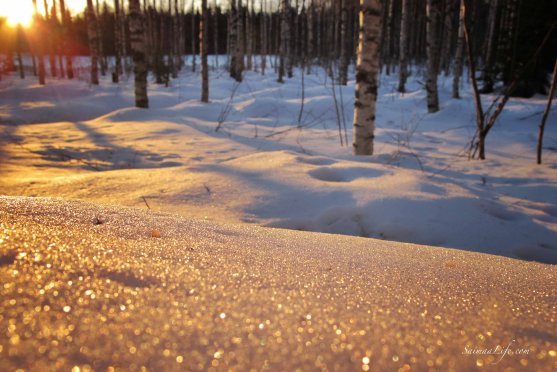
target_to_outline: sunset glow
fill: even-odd
[[[8,25],[12,26],[21,25],[24,27],[29,27],[32,22],[34,11],[32,0],[22,1],[24,0],[0,0],[0,17],[6,17]],[[86,0],[66,0],[65,3],[72,14],[76,14],[82,12],[86,5]],[[44,14],[44,1],[37,1],[39,14]],[[53,4],[53,0],[47,0],[49,11]]]
[[[2,0],[0,3],[0,16],[6,17],[7,21],[10,26],[22,25],[24,27],[28,27],[32,23],[33,13],[33,6],[31,1],[21,2],[23,1],[10,1]]]

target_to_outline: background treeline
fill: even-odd
[[[207,53],[225,55],[220,62],[231,70],[231,76],[239,80],[243,70],[268,71],[269,67],[279,74],[282,64],[285,76],[292,75],[292,68],[303,66],[310,73],[313,66],[322,66],[342,84],[346,83],[349,67],[355,63],[358,39],[358,14],[360,5],[358,0],[233,0],[217,1],[209,0],[207,14]],[[18,54],[32,55],[32,63],[25,72],[40,75],[40,65],[46,64],[45,75],[56,77],[72,76],[71,58],[81,55],[89,55],[92,47],[97,49],[99,73],[118,75],[131,68],[131,52],[128,1],[92,1],[93,19],[86,13],[70,16],[62,0],[46,0],[47,12],[40,1],[33,28],[25,29],[10,28],[0,20],[0,52],[5,55],[2,72],[18,71]],[[557,2],[553,0],[466,0],[467,16],[474,58],[479,71],[482,92],[492,92],[497,82],[509,83],[520,69],[524,68],[557,18]],[[185,61],[194,72],[200,61],[190,57],[200,53],[201,2],[191,0],[141,0],[140,7],[143,19],[148,66],[158,83],[166,83],[183,68]],[[427,10],[430,0],[384,0],[382,9],[381,68],[387,74],[398,73],[401,62],[401,48],[404,48],[404,63],[418,68],[414,72],[423,73],[427,62]],[[435,0],[433,5],[439,8],[436,26],[439,37],[437,72],[448,75],[454,72],[455,58],[466,58],[466,53],[459,53],[459,0]],[[521,75],[521,82],[514,91],[514,95],[526,96],[545,91],[557,48],[557,38],[554,34],[538,56]],[[92,21],[97,32],[96,45],[92,46],[88,25]],[[121,56],[123,68],[116,65],[115,56]],[[407,24],[403,28],[403,13]]]

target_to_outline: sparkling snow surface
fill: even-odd
[[[266,370],[416,370],[468,371],[484,365],[492,370],[554,371],[557,367],[556,321],[557,270],[555,266],[466,251],[352,237],[256,227],[252,225],[226,225],[131,209],[55,199],[0,197],[0,369],[69,370],[75,366],[105,370],[110,367],[134,370],[146,367],[152,370]],[[511,344],[510,351],[528,350],[528,354],[470,355],[465,351],[504,348]]]

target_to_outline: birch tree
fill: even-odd
[[[388,5],[384,13],[386,16],[383,27],[385,34],[383,38],[384,42],[383,48],[384,55],[380,57],[382,62],[386,67],[386,74],[390,75],[392,55],[392,49],[391,45],[392,43],[393,21],[393,12],[394,0],[388,0]]]
[[[484,58],[483,78],[484,84],[481,90],[482,93],[492,93],[495,80],[494,75],[494,70],[493,66],[495,57],[496,34],[499,21],[499,0],[491,0],[488,22],[488,33],[486,43]]]
[[[426,14],[427,20],[427,77],[426,81],[427,101],[428,112],[433,113],[439,111],[439,103],[437,81],[439,61],[439,25],[441,0],[427,0]]]
[[[347,85],[348,75],[348,66],[349,62],[348,49],[348,34],[347,30],[348,16],[348,9],[347,0],[341,0],[340,29],[340,52],[341,50],[339,69],[339,81],[340,85]]]
[[[262,75],[265,75],[267,60],[268,47],[267,30],[267,16],[266,12],[267,8],[266,0],[263,0],[262,4],[262,8],[260,12],[261,32],[261,71]]]
[[[279,52],[280,55],[279,60],[279,73],[278,82],[283,84],[284,80],[285,69],[290,65],[289,57],[291,40],[290,39],[290,23],[289,19],[290,11],[290,5],[289,0],[282,0],[281,19],[280,51]]]
[[[119,83],[119,77],[122,73],[121,59],[122,49],[122,39],[120,31],[121,14],[120,13],[120,4],[119,0],[114,0],[115,14],[115,27],[114,31],[115,45],[115,70],[113,73],[113,77],[112,79],[114,83]]]
[[[44,8],[46,32],[44,37],[46,38],[48,47],[49,55],[49,62],[51,74],[52,77],[57,77],[57,71],[54,52],[54,48],[55,42],[54,37],[54,33],[52,32],[53,20],[49,10],[47,0],[44,0]]]
[[[242,0],[238,0],[237,10],[238,14],[237,32],[236,53],[236,76],[238,81],[242,81],[242,77],[245,66],[245,46],[244,42],[245,32],[244,21],[245,8]]]
[[[381,21],[381,0],[361,0],[360,15],[360,25],[359,42],[356,73],[355,105],[354,118],[353,151],[355,155],[372,155],[375,125],[377,92],[378,88],[378,77],[380,53]]]
[[[408,42],[408,16],[409,8],[408,4],[409,0],[402,0],[401,19],[401,24],[399,52],[399,79],[398,92],[403,93],[406,91],[405,86],[407,80],[408,72],[408,62],[407,58]]]
[[[216,0],[213,0],[212,6],[213,20],[214,36],[213,40],[214,46],[213,46],[215,57],[215,63],[217,70],[219,67],[219,21],[220,15],[219,8],[217,4]]]
[[[147,93],[147,66],[145,44],[144,40],[145,36],[143,19],[140,7],[139,0],[129,0],[129,19],[131,46],[133,55],[135,82],[135,97],[136,107],[143,108],[148,108],[149,105]]]
[[[66,74],[68,79],[73,79],[74,77],[73,60],[68,43],[69,33],[70,35],[71,20],[70,16],[66,8],[64,0],[59,0],[59,5],[61,16],[61,20],[63,29],[62,36],[62,44],[61,46],[65,53],[66,61]]]
[[[196,45],[195,24],[196,15],[195,10],[195,4],[194,0],[192,0],[191,5],[191,37],[192,59],[192,72],[195,72],[196,68]]]
[[[182,57],[183,53],[184,38],[183,27],[183,16],[182,11],[179,6],[178,0],[174,0],[174,9],[175,13],[174,22],[174,28],[177,35],[175,35],[174,40],[173,46],[175,49],[175,61],[174,63],[178,71],[182,69],[183,65]]]
[[[108,65],[104,48],[103,35],[104,30],[103,17],[101,14],[98,0],[96,0],[95,6],[96,22],[97,31],[98,53],[99,63],[101,70],[101,75],[105,77]],[[106,3],[104,3],[105,9],[106,12]]]
[[[245,48],[247,61],[246,70],[253,70],[253,50],[254,34],[253,29],[254,31],[254,26],[252,22],[251,8],[253,0],[248,0],[246,5],[246,9],[242,12],[243,16],[242,18],[245,19],[245,32],[246,36],[245,41],[246,41]]]
[[[294,62],[292,36],[292,31],[293,27],[292,22],[292,8],[289,1],[287,1],[286,13],[285,14],[285,19],[287,26],[284,36],[286,37],[285,43],[286,49],[286,67],[288,79],[293,77],[293,68]]]
[[[461,4],[459,14],[459,20],[458,33],[454,66],[452,92],[452,97],[457,99],[460,98],[459,87],[462,74],[463,70],[463,63],[464,41],[464,32],[465,12],[465,8],[463,4]]]
[[[237,65],[239,64],[237,51],[238,37],[238,27],[239,19],[238,10],[236,6],[236,0],[230,0],[229,26],[230,30],[228,37],[228,44],[230,59],[229,68],[230,76],[239,82],[242,80],[240,76],[237,75],[238,69]]]
[[[172,10],[173,6],[172,0],[168,0],[167,7],[167,15],[168,23],[166,28],[167,34],[171,40],[169,43],[167,60],[168,72],[173,79],[176,79],[178,76],[178,71],[174,56],[175,49],[173,40],[174,40],[177,33],[176,23],[174,21],[178,18],[175,13],[173,17]],[[167,77],[167,81],[169,80]]]
[[[98,37],[96,21],[95,12],[92,0],[87,0],[87,25],[89,45],[90,50],[91,62],[90,76],[91,84],[97,85],[99,84],[98,73]]]
[[[208,68],[207,60],[208,44],[208,32],[207,28],[208,24],[208,17],[207,0],[201,0],[201,9],[200,32],[199,36],[200,40],[201,71],[202,79],[202,87],[201,102],[208,102],[209,98],[209,91]]]
[[[445,77],[449,75],[449,71],[451,60],[451,50],[453,43],[453,20],[454,12],[455,0],[445,0],[445,4],[443,22],[443,41],[442,46],[440,52],[440,64],[445,73]]]
[[[58,19],[57,1],[53,0],[52,7],[52,26],[56,41],[55,44],[55,52],[57,56],[59,73],[60,77],[63,78],[65,77],[65,72],[63,60],[62,39],[63,37],[61,28],[61,24]],[[61,14],[61,19],[63,18],[63,14]]]
[[[38,59],[38,76],[40,85],[45,85],[46,81],[46,75],[44,59],[44,44],[42,38],[42,34],[44,31],[44,23],[40,16],[38,12],[36,0],[32,0],[34,8],[34,16],[35,22],[37,26],[36,34],[34,39],[34,43],[37,49],[38,53],[37,57]]]
[[[550,89],[548,95],[547,103],[542,118],[539,128],[537,146],[537,164],[542,164],[542,157],[543,139],[545,126],[551,107],[552,101],[554,96],[557,83],[557,58],[555,61]]]
[[[314,54],[314,12],[315,14],[314,5],[314,0],[310,0],[310,4],[307,13],[307,61],[308,59],[307,68],[307,74],[311,73],[311,67],[310,67],[313,62]]]
[[[25,78],[24,66],[23,65],[22,52],[23,36],[24,38],[23,31],[23,27],[19,24],[18,24],[16,32],[16,50],[18,63],[18,67],[20,78],[23,79]]]

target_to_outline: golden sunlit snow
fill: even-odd
[[[0,367],[5,370],[26,369],[97,370],[129,369],[186,370],[302,370],[468,370],[496,363],[497,371],[520,365],[534,371],[548,371],[557,369],[556,344],[552,336],[557,315],[555,305],[557,272],[554,266],[456,250],[331,235],[243,226],[220,225],[143,211],[59,200],[1,197],[0,202],[0,318]],[[513,355],[481,355],[473,352],[510,344]],[[161,232],[161,238],[150,237],[153,227]]]

